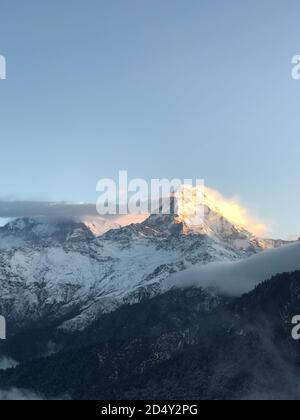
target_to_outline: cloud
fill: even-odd
[[[14,388],[12,388],[8,390],[0,390],[0,400],[3,401],[14,401],[33,400],[37,401],[45,399],[42,396],[31,391],[18,389]]]
[[[62,202],[58,203],[50,202],[26,201],[0,201],[0,218],[12,218],[33,217],[31,218],[40,217],[47,217],[62,218],[75,217],[98,216],[96,205],[88,204],[76,204]]]
[[[61,202],[55,203],[50,202],[18,201],[0,201],[0,228],[4,226],[10,221],[14,219],[23,218],[37,219],[39,222],[44,223],[56,224],[58,222],[62,222],[72,220],[84,223],[91,231],[96,236],[100,236],[110,230],[129,225],[142,222],[150,215],[146,214],[110,215],[101,216],[97,213],[96,206],[92,204],[68,203]]]
[[[19,364],[16,361],[8,357],[2,357],[0,360],[0,370],[5,370],[16,367]]]
[[[0,201],[0,226],[10,219],[15,218],[35,218],[58,219],[68,219],[93,220],[97,219],[111,221],[122,225],[126,225],[132,223],[138,223],[145,220],[148,215],[147,214],[127,215],[110,215],[100,216],[97,211],[95,204],[77,203],[53,202],[23,201]]]
[[[235,262],[213,263],[206,266],[200,266],[174,275],[167,279],[162,286],[165,291],[175,288],[187,288],[192,287],[211,288],[215,289],[221,294],[233,296],[239,296],[252,290],[255,286],[277,274],[287,272],[292,272],[300,269],[300,243],[297,244],[287,245],[279,249],[266,251],[241,261]]]
[[[220,193],[207,187],[205,189],[206,200],[206,204],[213,210],[220,213],[228,220],[232,223],[247,230],[252,233],[256,235],[261,236],[266,234],[269,228],[265,222],[260,221],[250,213],[248,209],[241,205],[240,201],[238,197],[226,198]]]

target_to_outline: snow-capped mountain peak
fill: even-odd
[[[161,293],[163,281],[175,273],[191,268],[196,265],[205,265],[214,262],[235,261],[252,255],[272,246],[271,240],[267,243],[225,218],[222,212],[205,205],[203,224],[192,226],[183,218],[183,210],[175,208],[172,196],[173,209],[170,214],[157,214],[151,215],[140,222],[124,226],[114,225],[115,220],[110,219],[100,236],[92,233],[91,220],[87,221],[35,219],[15,219],[0,229],[0,313],[6,316],[15,325],[21,327],[30,323],[49,319],[61,328],[70,330],[83,328],[105,313],[110,312],[124,304],[132,304]],[[137,220],[134,218],[126,218],[127,222]],[[102,231],[102,220],[98,219]]]
[[[271,247],[271,242],[266,243],[243,227],[229,221],[216,206],[211,204],[211,201],[208,196],[204,196],[203,216],[195,218],[196,211],[192,204],[179,200],[176,195],[172,195],[171,199],[161,205],[158,214],[151,215],[142,223],[133,228],[138,231],[147,236],[169,236],[167,235],[203,236],[208,237],[217,242],[225,244],[237,250],[248,250],[254,252],[262,250]],[[169,206],[171,210],[168,214],[164,214],[165,209],[169,209]]]
[[[24,218],[13,220],[0,229],[0,244],[2,241],[2,249],[5,244],[21,242],[30,245],[52,245],[56,244],[61,245],[67,242],[78,241],[85,241],[94,239],[94,236],[87,226],[83,223],[70,220],[50,220],[41,218],[39,219]]]

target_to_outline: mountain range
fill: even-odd
[[[151,396],[212,398],[243,397],[251,390],[242,388],[244,395],[238,395],[235,387],[223,393],[219,390],[200,393],[200,388],[205,388],[205,366],[198,366],[201,378],[198,390],[183,385],[176,390],[179,385],[169,369],[178,362],[182,368],[189,360],[198,363],[193,354],[220,341],[221,348],[236,346],[235,351],[251,342],[246,325],[245,342],[236,339],[237,330],[224,337],[226,328],[236,329],[234,318],[243,314],[240,302],[248,299],[255,287],[278,273],[300,270],[298,259],[300,244],[290,244],[284,241],[259,238],[226,218],[216,209],[206,205],[204,223],[192,228],[175,213],[150,215],[138,223],[130,224],[123,220],[122,225],[102,219],[84,220],[25,218],[13,220],[0,229],[0,313],[7,318],[8,340],[0,343],[0,351],[3,357],[16,360],[21,365],[0,374],[0,386],[24,388],[41,393],[50,398],[68,395],[72,398],[137,398],[146,396],[148,388]],[[52,383],[44,379],[49,368],[58,371],[63,364],[69,369],[65,380],[72,382],[68,375],[75,367],[65,362],[69,351],[72,355],[71,360],[78,362],[87,378],[89,394],[75,384],[69,386],[62,378],[53,376],[54,380],[61,383],[55,391]],[[207,333],[209,322],[216,322],[221,313],[223,338]],[[171,376],[162,389],[157,385],[159,370],[163,366]],[[155,378],[150,377],[147,388],[144,382],[152,367]],[[40,384],[35,375],[36,370],[43,372]],[[298,283],[299,276],[294,274],[293,285]],[[228,360],[228,370],[234,361]],[[221,357],[216,350],[213,357]],[[203,334],[207,336],[203,345]],[[137,385],[132,386],[133,378]],[[104,386],[108,394],[103,393]]]
[[[13,324],[13,328],[24,327],[27,323],[38,322],[47,318],[61,322],[60,328],[67,329],[84,328],[102,314],[112,311],[125,303],[135,303],[145,296],[152,297],[160,293],[162,282],[174,273],[183,271],[194,266],[223,261],[233,261],[248,257],[270,247],[282,245],[284,242],[274,242],[260,239],[241,228],[235,226],[222,216],[207,207],[204,225],[191,232],[184,222],[179,222],[177,215],[152,215],[141,223],[122,227],[116,227],[99,236],[95,236],[90,226],[81,221],[16,219],[0,229],[0,289],[1,295],[0,312]]]

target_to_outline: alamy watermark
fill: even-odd
[[[292,62],[293,67],[292,70],[292,78],[295,80],[300,80],[300,55],[295,55],[294,57],[293,55]]]
[[[149,213],[154,215],[161,214],[168,215],[176,213],[179,217],[183,218],[187,224],[198,225],[202,225],[204,218],[204,181],[201,179],[174,179],[170,180],[166,179],[152,179],[149,181],[139,178],[129,180],[127,171],[119,171],[118,180],[105,178],[98,181],[96,189],[100,194],[97,201],[97,210],[100,215],[112,215],[143,214]]]
[[[292,330],[292,336],[293,340],[298,341],[300,340],[300,316],[298,315],[297,315],[292,318],[292,325],[294,325],[293,329]]]
[[[0,80],[6,80],[6,58],[2,55],[0,53]],[[6,340],[6,321],[5,317],[1,316],[0,317],[0,340]]]
[[[291,74],[293,79],[296,80],[300,80],[300,54],[296,55],[294,55],[291,62],[293,66]],[[300,340],[300,315],[297,315],[292,318],[292,323],[293,327],[291,333],[293,340],[298,341]]]
[[[6,340],[6,319],[2,316],[0,316],[0,340]]]
[[[0,80],[6,80],[6,58],[2,55],[0,55]]]

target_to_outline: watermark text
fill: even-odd
[[[0,53],[0,80],[6,80],[6,58],[2,55]]]
[[[2,316],[0,316],[0,340],[6,340],[6,319]]]
[[[293,55],[292,62],[293,67],[292,70],[292,78],[295,80],[300,80],[300,55],[295,55],[294,57]]]
[[[166,215],[175,214],[183,218],[187,224],[197,225],[201,225],[204,219],[204,181],[201,179],[192,180],[194,179],[152,179],[149,181],[139,178],[129,180],[127,171],[119,171],[118,180],[105,178],[98,181],[96,189],[100,194],[96,204],[97,210],[100,215],[114,215],[143,214],[150,213],[153,215],[162,214]]]

